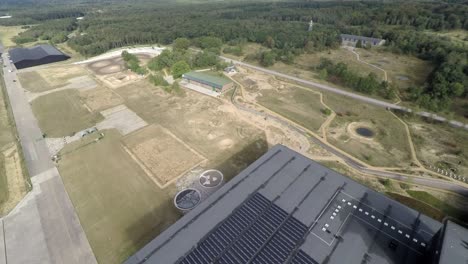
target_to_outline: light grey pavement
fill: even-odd
[[[307,137],[312,141],[326,150],[340,158],[353,168],[363,173],[373,175],[380,177],[384,177],[406,182],[443,190],[454,192],[464,196],[468,198],[468,188],[453,182],[440,180],[429,178],[412,177],[392,172],[379,171],[367,168],[362,164],[350,158],[334,147],[331,146],[312,136],[299,126],[288,121],[273,115],[271,115],[265,112],[261,112],[238,103],[234,98],[236,92],[235,90],[231,99],[232,103],[239,109],[262,117],[271,119]]]
[[[6,259],[5,244],[3,231],[4,227],[3,223],[3,219],[0,219],[0,264],[6,264]]]
[[[88,241],[81,226],[77,215],[66,191],[58,171],[50,159],[50,155],[28,101],[27,97],[16,76],[16,71],[7,58],[7,54],[3,54],[4,63],[8,67],[3,67],[6,86],[26,163],[33,187],[33,189],[13,211],[3,218],[4,234],[4,247],[6,251],[6,264],[29,263],[97,263]],[[12,68],[13,72],[8,72]]]
[[[407,112],[414,112],[413,110],[402,106],[369,97],[346,91],[326,85],[302,79],[296,77],[260,67],[253,65],[240,61],[234,60],[226,57],[220,56],[221,59],[227,62],[235,64],[256,70],[262,72],[273,75],[293,81],[305,86],[310,87],[317,88],[334,93],[346,96],[355,99],[378,106],[396,110],[399,110]],[[450,125],[468,130],[468,125],[458,121],[452,120],[448,120],[445,118],[432,113],[422,111],[420,112],[415,112],[418,115],[438,121],[443,122],[448,122]]]

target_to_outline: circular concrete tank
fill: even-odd
[[[213,188],[217,187],[223,183],[223,179],[224,179],[223,175],[220,171],[216,170],[207,170],[202,173],[199,178],[200,184],[202,186],[206,188]]]
[[[201,195],[199,191],[195,189],[191,188],[189,188],[181,191],[177,193],[174,199],[174,205],[180,210],[184,213],[188,212],[199,204],[201,200]]]

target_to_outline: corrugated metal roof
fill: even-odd
[[[9,51],[10,57],[10,58],[15,64],[21,61],[26,60],[38,60],[48,56],[64,55],[65,57],[66,55],[51,45],[43,44],[44,45],[40,45],[29,48],[14,48]]]
[[[230,80],[220,76],[214,74],[216,74],[217,73],[196,72],[188,72],[183,75],[183,78],[196,81],[201,83],[219,88],[221,88],[225,85],[231,83],[231,81]]]
[[[127,264],[146,263],[213,263],[222,259],[236,263],[259,262],[266,259],[271,263],[349,263],[416,263],[426,260],[435,235],[441,228],[442,224],[309,159],[281,145],[277,145],[233,179],[195,208],[126,261]]]

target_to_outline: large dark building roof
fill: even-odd
[[[424,263],[432,262],[434,249],[438,244],[438,235],[443,226],[440,222],[434,220],[313,161],[279,144],[272,149],[152,241],[125,262],[126,264],[147,263],[169,264],[210,263],[289,263],[293,264],[324,263]]]
[[[438,263],[468,263],[468,229],[465,228],[451,221],[447,221],[444,227],[441,232],[440,244],[437,250],[435,255],[439,257]]]
[[[43,44],[30,48],[14,48],[9,51],[10,58],[15,65],[18,69],[35,66],[43,64],[65,60],[69,58],[69,57],[51,45],[47,45]]]

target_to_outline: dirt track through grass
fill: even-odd
[[[263,106],[313,131],[317,131],[326,120],[326,116],[320,111],[326,107],[322,105],[320,101],[320,95],[297,87],[292,86],[281,90],[281,93],[274,90],[265,90],[261,91],[262,96],[258,97],[258,103]]]

